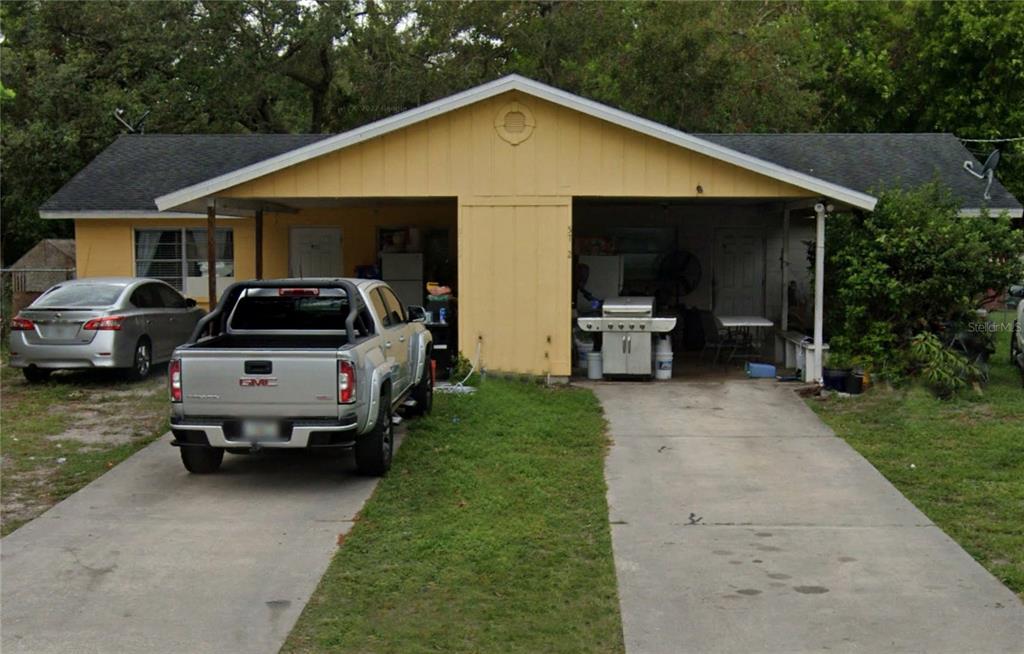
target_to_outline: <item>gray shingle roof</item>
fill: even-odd
[[[157,211],[153,198],[323,139],[328,135],[260,134],[218,135],[156,135],[122,135],[103,151],[40,207],[40,211]]]
[[[241,135],[156,135],[125,135],[118,138],[40,207],[43,212],[84,211],[157,211],[154,198],[326,138],[328,135],[253,134]],[[867,194],[889,185],[912,186],[938,179],[950,186],[965,208],[983,207],[984,183],[963,171],[963,162],[973,157],[952,134],[875,134],[708,134],[696,135],[715,143]],[[1022,206],[997,180],[992,187],[991,207],[1017,209]]]
[[[963,169],[964,162],[975,158],[954,135],[946,133],[878,133],[856,134],[830,133],[797,133],[793,134],[696,134],[700,137],[726,147],[859,191],[874,194],[888,187],[911,187],[938,180],[949,186],[964,208],[978,208],[985,206],[1002,209],[1019,209],[1021,204],[996,178],[991,189],[991,200],[986,202],[983,197],[986,182],[976,178]]]

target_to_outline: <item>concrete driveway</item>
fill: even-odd
[[[290,453],[251,457],[227,455],[220,473],[210,476],[190,476],[181,465],[167,435],[2,541],[2,649],[3,653],[105,653],[188,654],[240,652],[256,654],[277,652],[327,567],[338,541],[375,487],[376,479],[354,476],[351,458],[325,459]]]
[[[627,651],[632,653],[819,652],[1024,653],[1024,605],[911,504],[863,458],[828,429],[790,389],[773,381],[736,380],[723,382],[590,384],[603,403],[614,441],[606,465],[612,534]]]

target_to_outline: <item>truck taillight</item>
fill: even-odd
[[[181,359],[172,359],[169,364],[168,368],[170,397],[172,402],[182,402],[183,395],[182,384]]]
[[[355,374],[353,364],[349,361],[342,361],[338,362],[338,403],[350,403],[354,401],[355,395]]]
[[[12,331],[29,331],[34,330],[35,326],[33,321],[19,316],[12,319],[10,327]]]
[[[95,318],[88,321],[83,325],[83,330],[104,331],[118,331],[122,329],[123,316],[109,316],[107,317]]]

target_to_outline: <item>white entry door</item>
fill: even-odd
[[[764,312],[764,268],[765,246],[762,234],[756,231],[722,230],[715,234],[714,273],[714,312],[719,315],[749,315],[761,316]]]
[[[290,248],[289,273],[291,277],[343,277],[342,244],[342,233],[340,228],[330,227],[295,227],[290,230]]]

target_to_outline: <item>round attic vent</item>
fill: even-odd
[[[501,138],[512,145],[517,145],[528,139],[531,135],[535,125],[533,116],[527,107],[518,102],[509,102],[498,114],[494,123],[496,131]]]

